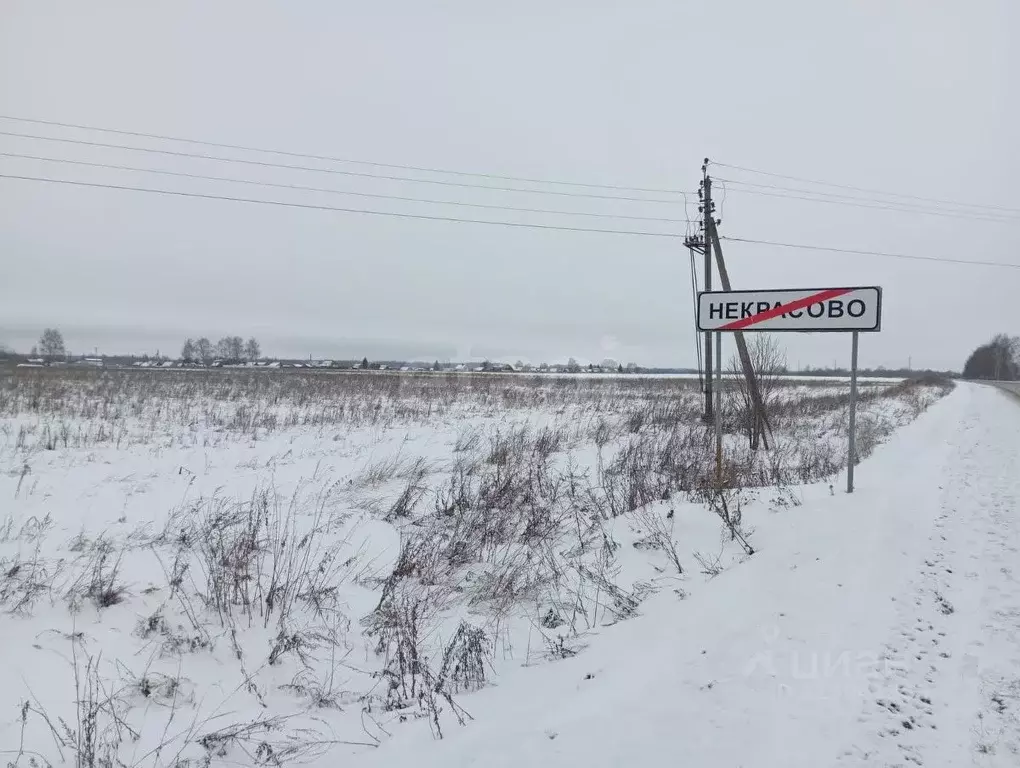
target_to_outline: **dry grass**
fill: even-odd
[[[17,451],[149,444],[182,433],[208,440],[210,434],[256,437],[295,427],[407,426],[470,415],[497,415],[513,411],[571,412],[584,414],[586,426],[600,416],[606,424],[622,417],[629,432],[690,422],[698,416],[697,381],[664,378],[515,376],[472,374],[396,374],[341,372],[286,372],[231,370],[90,370],[41,368],[19,369],[0,383],[0,429]],[[832,382],[778,382],[777,390],[832,387]]]
[[[266,708],[264,689],[277,673],[288,675],[275,685],[319,714],[356,707],[364,718],[426,717],[438,738],[446,725],[471,719],[456,699],[487,684],[500,631],[513,621],[530,623],[536,631],[536,656],[554,660],[580,653],[590,630],[635,616],[653,585],[620,583],[613,519],[636,512],[647,546],[661,553],[672,581],[720,572],[720,557],[689,553],[658,502],[676,497],[699,502],[718,517],[726,539],[753,553],[742,510],[761,488],[784,500],[788,486],[830,478],[845,467],[847,400],[833,385],[773,382],[771,422],[777,436],[772,451],[749,450],[739,392],[729,389],[724,403],[725,463],[722,484],[714,476],[714,435],[700,420],[698,384],[667,379],[332,373],[76,371],[33,370],[8,377],[0,388],[0,445],[12,450],[20,494],[30,481],[26,463],[34,451],[158,444],[213,434],[219,439],[258,439],[282,430],[453,425],[447,464],[396,454],[373,458],[344,483],[316,481],[285,497],[268,481],[242,500],[218,494],[180,505],[161,531],[111,539],[80,534],[70,545],[74,559],[51,557],[41,547],[52,520],[0,523],[0,606],[26,617],[43,601],[113,615],[140,597],[121,575],[124,553],[148,552],[162,567],[166,583],[153,587],[159,605],[133,614],[134,638],[155,658],[218,654],[222,646],[241,673],[240,691]],[[82,766],[114,765],[134,733],[153,728],[129,703],[128,691],[160,699],[174,713],[182,680],[150,672],[116,685],[98,657],[74,657],[75,694],[81,722],[54,729],[56,742]],[[232,724],[195,722],[155,757],[163,762],[189,748],[202,758],[248,759],[275,766],[322,753],[332,744],[296,721],[268,713]],[[857,461],[948,390],[944,382],[911,382],[863,390]],[[399,532],[399,550],[379,573],[352,544],[348,521],[358,513]],[[344,661],[362,632],[371,640],[375,658],[360,660],[370,669],[355,671]],[[343,589],[371,590],[373,610],[348,611]],[[338,669],[362,681],[362,688],[348,691]],[[38,702],[22,714],[46,718]]]

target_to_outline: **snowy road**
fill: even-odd
[[[644,604],[642,617],[605,629],[579,656],[555,663],[513,670],[492,687],[463,701],[477,719],[466,728],[451,727],[444,742],[432,742],[424,724],[412,724],[365,761],[376,766],[636,766],[669,764],[723,768],[773,768],[841,766],[1015,766],[1020,764],[1020,408],[1012,397],[990,387],[964,385],[898,434],[860,466],[858,492],[851,496],[816,488],[803,505],[762,519],[755,537],[759,554],[693,590],[685,601],[666,589]]]
[[[865,708],[864,721],[880,739],[869,739],[868,729],[857,736],[850,755],[886,765],[963,765],[1014,766],[1020,763],[1020,582],[1016,579],[1020,564],[1020,409],[1010,397],[988,387],[966,387],[950,404],[962,406],[959,423],[949,432],[950,459],[945,466],[940,507],[928,538],[926,556],[906,595],[899,600],[897,631],[885,649],[898,664],[883,680],[890,695]]]

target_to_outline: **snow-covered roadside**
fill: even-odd
[[[1017,553],[1020,503],[1020,409],[999,391],[966,384],[880,447],[860,468],[858,493],[815,498],[758,527],[758,555],[719,576],[684,602],[665,591],[645,602],[642,617],[605,629],[584,654],[549,665],[506,672],[497,686],[473,695],[467,704],[476,721],[433,743],[425,725],[383,746],[364,762],[371,766],[605,766],[678,764],[780,768],[873,762],[879,765],[1015,765],[1020,712],[1020,590],[1007,559]]]

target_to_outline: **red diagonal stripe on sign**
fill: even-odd
[[[812,304],[822,302],[854,291],[850,288],[841,288],[839,289],[828,289],[779,306],[759,314],[737,320],[722,326],[718,330],[722,331],[739,330],[758,323],[807,307]]]

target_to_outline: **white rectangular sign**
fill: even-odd
[[[833,288],[700,292],[698,296],[697,328],[701,331],[748,331],[789,332],[848,331],[875,332],[881,329],[881,287]]]

